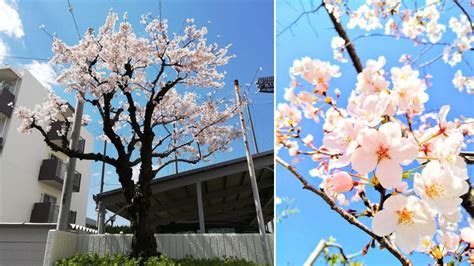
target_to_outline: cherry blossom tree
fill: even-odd
[[[321,9],[327,12],[337,34],[330,43],[334,59],[340,63],[351,62],[358,75],[352,87],[339,89],[330,87],[331,80],[339,78],[342,74],[338,65],[309,57],[296,59],[289,70],[291,81],[284,93],[285,102],[278,104],[275,116],[277,149],[286,150],[292,159],[291,164],[278,157],[277,162],[293,174],[304,188],[320,197],[345,220],[373,238],[364,250],[374,246],[375,241],[405,265],[413,265],[406,255],[414,252],[427,253],[436,263],[441,264],[449,259],[454,263],[460,263],[472,256],[473,241],[472,208],[461,209],[461,204],[470,189],[467,165],[462,153],[474,134],[474,119],[464,117],[448,122],[449,105],[441,106],[439,112],[425,111],[425,105],[429,100],[429,76],[422,77],[419,70],[441,59],[451,68],[461,64],[472,50],[471,46],[474,39],[471,19],[459,1],[426,1],[423,6],[398,0],[388,1],[367,0],[361,4],[351,4],[347,1],[324,0],[317,6],[298,17],[309,16]],[[383,56],[362,62],[354,44],[357,39],[380,36],[393,39],[408,39],[418,46],[444,46],[442,54],[420,65],[414,55],[404,54],[400,59],[399,66],[386,69],[386,61]],[[453,80],[453,88],[473,94],[473,77],[467,77],[458,69]],[[442,24],[440,17],[447,9],[459,9],[458,17],[448,17],[448,25]],[[300,164],[312,165],[308,175],[321,180],[316,184],[298,170]],[[355,28],[366,31],[364,35],[351,39],[348,31]],[[317,124],[321,124],[321,143],[311,134]],[[441,38],[448,28],[453,32],[454,39],[446,42]],[[342,92],[350,95],[346,104],[339,99]],[[459,223],[467,220],[471,226],[460,228]],[[283,29],[279,34],[295,26],[296,21]],[[355,207],[355,202],[362,202],[363,208]],[[360,221],[362,217],[370,219],[368,223]]]
[[[110,12],[104,25],[96,32],[89,28],[77,45],[69,45],[56,38],[53,43],[54,56],[50,62],[63,67],[57,81],[66,88],[66,92],[76,93],[78,99],[97,112],[96,122],[103,130],[102,137],[114,146],[116,156],[92,152],[82,152],[70,149],[68,139],[73,118],[66,115],[68,104],[53,93],[33,110],[17,106],[16,114],[23,122],[18,130],[27,134],[33,131],[41,133],[45,141],[52,150],[61,152],[72,158],[105,162],[115,168],[128,206],[126,210],[133,229],[132,256],[148,257],[157,254],[157,247],[152,226],[154,217],[149,213],[151,192],[150,181],[165,167],[176,162],[194,164],[203,160],[210,160],[215,152],[228,150],[231,142],[240,136],[240,130],[226,122],[237,113],[238,107],[233,101],[217,97],[215,91],[224,86],[223,79],[226,73],[219,71],[220,67],[226,65],[233,56],[227,55],[229,46],[222,48],[206,41],[207,28],[196,28],[192,19],[186,20],[182,34],[169,33],[167,20],[143,16],[141,22],[145,28],[144,36],[135,35],[125,13],[121,23],[116,13]],[[59,120],[65,121],[58,133],[62,139],[61,145],[47,139],[52,123]],[[132,179],[133,171],[136,166],[140,168],[137,183]],[[93,117],[84,115],[83,124],[93,123]],[[200,93],[197,88],[212,88],[207,94]]]

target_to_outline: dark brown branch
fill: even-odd
[[[61,152],[72,158],[77,158],[81,160],[85,160],[102,161],[111,165],[115,166],[118,162],[116,160],[108,156],[104,156],[103,154],[97,153],[84,153],[77,151],[72,150],[67,147],[61,147],[50,140],[47,135],[47,131],[46,133],[43,128],[34,123],[33,122],[32,127],[38,130],[43,137],[47,145],[54,151]]]
[[[113,93],[107,93],[109,94],[104,94],[104,101],[103,114],[101,114],[103,117],[103,129],[104,133],[109,139],[116,149],[119,156],[120,157],[124,158],[128,155],[125,152],[125,147],[123,146],[121,138],[117,135],[113,128],[114,123],[110,117],[111,109],[111,101],[113,97]]]
[[[355,68],[358,73],[362,73],[363,67],[354,47],[354,45],[351,41],[348,35],[342,25],[338,22],[336,18],[327,8],[323,3],[324,6],[335,28],[335,29],[341,38],[344,39],[346,46],[347,51]]]
[[[140,138],[143,137],[143,133],[141,132],[140,127],[137,120],[137,112],[136,114],[137,109],[135,105],[135,102],[130,92],[126,90],[128,86],[119,85],[119,87],[124,95],[125,95],[128,103],[128,110],[131,122],[132,127],[135,132]],[[132,67],[130,63],[125,63],[124,67],[126,71],[123,75],[124,77],[126,76],[130,78],[131,79],[133,75],[133,71]]]
[[[276,156],[276,162],[291,172],[303,185],[303,189],[310,191],[322,198],[328,205],[344,219],[351,224],[357,227],[366,233],[378,242],[381,246],[385,248],[393,255],[404,265],[413,265],[410,260],[397,250],[397,248],[390,243],[387,239],[379,236],[375,234],[372,230],[362,223],[354,216],[345,211],[341,208],[322,190],[316,188],[309,183],[295,168]]]
[[[471,26],[471,31],[473,31],[473,24],[471,19],[468,13],[464,8],[458,1],[459,0],[453,0],[453,2],[454,2],[456,6],[458,6],[461,11],[462,11],[469,21]]]
[[[177,146],[171,149],[164,152],[158,153],[154,153],[153,152],[152,157],[161,158],[165,158],[173,153],[179,149],[185,146],[192,144],[195,141],[193,140],[187,142]]]
[[[127,153],[129,157],[131,156],[135,148],[135,145],[141,140],[135,136],[137,135],[135,134],[134,134],[131,139],[127,147]]]
[[[462,199],[462,205],[468,214],[472,217],[474,217],[474,191],[471,183],[469,179],[467,181],[469,185],[469,191],[461,197]],[[467,164],[474,164],[474,152],[461,152],[461,157],[463,157]]]

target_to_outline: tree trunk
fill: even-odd
[[[150,181],[153,177],[145,178],[140,178],[141,180],[138,185],[135,185],[132,179],[132,168],[123,168],[121,169],[116,169],[126,201],[131,206],[127,208],[128,212],[128,217],[130,221],[133,234],[132,243],[132,250],[129,255],[136,258],[138,257],[147,258],[151,256],[160,256],[160,254],[157,250],[157,245],[149,215],[151,192]],[[123,165],[128,165],[128,161],[123,163]]]
[[[141,198],[140,200],[136,200],[132,206],[135,212],[132,216],[131,222],[132,226],[133,233],[132,246],[132,250],[130,255],[133,257],[138,257],[147,258],[153,256],[158,256],[162,255],[157,251],[157,245],[152,226],[149,216],[149,210],[150,202],[149,198]]]
[[[157,250],[157,244],[154,235],[153,221],[152,221],[150,212],[152,192],[151,187],[151,181],[154,177],[152,166],[152,143],[154,135],[152,132],[148,132],[142,140],[142,146],[140,151],[141,163],[139,178],[137,185],[135,187],[134,195],[131,208],[133,212],[132,219],[132,228],[134,233],[132,241],[132,257],[138,257],[147,258],[151,256],[157,256],[161,255]]]

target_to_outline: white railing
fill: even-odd
[[[266,235],[269,246],[271,250],[264,251],[263,238],[258,234],[235,234],[155,234],[159,251],[168,257],[173,258],[183,258],[187,256],[191,256],[195,258],[234,257],[240,258],[260,264],[273,264],[273,234]],[[124,234],[82,234],[76,233],[51,230],[49,232],[45,250],[44,265],[54,265],[55,262],[61,259],[70,257],[77,253],[97,253],[101,255],[121,253],[126,254],[130,251],[132,235]]]

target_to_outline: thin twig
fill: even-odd
[[[306,16],[310,14],[315,13],[322,7],[323,7],[323,4],[320,4],[319,6],[314,9],[313,9],[309,11],[302,12],[294,21],[287,26],[281,31],[276,35],[277,38],[287,31],[291,29],[303,16]]]
[[[379,236],[375,234],[372,230],[362,223],[354,216],[345,211],[341,208],[322,190],[316,188],[309,183],[295,168],[284,161],[277,156],[275,161],[292,173],[303,185],[303,189],[310,191],[322,198],[328,205],[344,219],[351,224],[354,225],[366,233],[378,242],[381,246],[385,248],[400,261],[402,265],[411,266],[413,265],[410,260],[397,250],[397,248],[390,243],[387,239]]]

